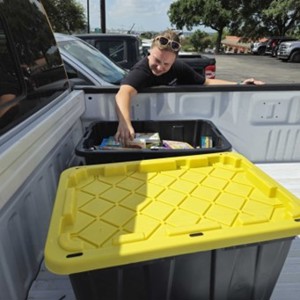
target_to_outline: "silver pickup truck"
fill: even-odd
[[[73,166],[80,166],[85,163],[84,159],[75,153],[76,147],[84,137],[86,130],[94,121],[117,121],[114,105],[114,97],[118,88],[110,87],[71,87],[69,82],[44,8],[39,0],[1,0],[0,5],[0,65],[1,69],[0,86],[0,167],[0,300],[45,299],[75,299],[68,277],[50,273],[44,267],[44,250],[58,184],[61,172]],[[132,120],[148,120],[158,121],[167,120],[178,121],[200,119],[212,121],[231,144],[233,152],[238,152],[273,178],[297,197],[300,197],[300,144],[299,140],[300,124],[300,86],[259,86],[216,86],[162,87],[148,89],[138,95],[132,103]],[[299,299],[300,289],[300,245],[299,238],[293,236],[291,248],[280,275],[271,297],[259,298],[277,300],[285,299],[294,300]],[[229,285],[228,294],[223,293],[221,298],[211,296],[209,299],[237,299],[230,296],[234,287]],[[241,284],[241,289],[247,290],[248,286],[243,285],[243,276],[235,281]],[[269,270],[267,274],[261,273],[263,282],[274,272]],[[249,270],[245,266],[243,274],[248,278]],[[278,257],[271,257],[271,261],[284,261]],[[257,289],[261,288],[260,281],[253,288]],[[210,281],[215,278],[211,274]]]
[[[300,41],[289,41],[287,42],[282,42],[279,46],[277,53],[277,57],[282,60],[285,61],[289,61],[299,63],[300,61]]]

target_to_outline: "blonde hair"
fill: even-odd
[[[179,36],[174,30],[168,29],[155,36],[152,42],[151,48],[156,47],[157,47],[162,50],[166,50],[175,53],[177,56],[178,52],[179,51],[175,51],[170,47],[163,47],[156,38],[159,37],[164,37],[168,39],[179,43],[180,45],[180,40]]]

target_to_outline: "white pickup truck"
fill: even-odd
[[[110,87],[71,87],[66,75],[55,40],[40,0],[0,0],[0,65],[1,69],[0,86],[0,118],[1,122],[0,139],[0,300],[45,299],[75,299],[67,277],[49,274],[43,266],[44,249],[58,183],[61,172],[70,167],[84,164],[84,160],[75,154],[76,147],[83,137],[87,127],[94,121],[115,121],[114,97],[118,88]],[[138,95],[132,103],[132,120],[187,120],[202,119],[212,121],[231,144],[234,151],[238,152],[254,163],[288,189],[296,196],[300,198],[300,86],[279,85],[273,86],[216,86],[212,87],[196,86],[159,87],[146,90]],[[276,300],[286,299],[293,300],[299,299],[300,289],[300,243],[297,237],[292,242],[291,249],[273,293],[271,299]],[[2,94],[17,95],[8,101]]]

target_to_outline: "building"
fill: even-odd
[[[224,48],[224,52],[227,53],[250,53],[251,47],[251,42],[245,43],[241,37],[233,36],[226,36],[221,42],[222,47]]]

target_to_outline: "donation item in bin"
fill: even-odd
[[[114,135],[107,138],[104,138],[99,146],[99,149],[106,150],[143,149],[194,149],[194,147],[187,142],[171,140],[161,140],[158,132],[154,133],[136,133],[134,140],[128,141],[128,145],[124,146],[119,142],[115,140]],[[212,146],[211,138],[204,136],[206,137],[201,137],[201,143],[200,148],[211,148]]]
[[[210,120],[162,120],[132,121],[133,128],[135,129],[136,135],[134,140],[131,145],[124,147],[115,140],[114,136],[117,131],[118,125],[118,121],[104,121],[92,123],[87,129],[82,139],[76,147],[75,151],[76,155],[84,157],[85,163],[89,165],[94,164],[109,163],[127,161],[134,161],[138,160],[201,154],[231,151],[232,146],[226,138]]]
[[[163,147],[167,149],[194,149],[194,147],[189,144],[190,143],[178,141],[167,140],[163,140]]]
[[[210,136],[201,136],[200,145],[201,148],[212,148],[213,146],[212,137]]]
[[[115,140],[114,136],[111,136],[107,138],[104,138],[99,146],[99,149],[106,150],[124,150],[124,148],[129,149],[148,149],[155,146],[156,147],[160,146],[161,142],[160,137],[158,132],[154,133],[137,133],[136,132],[135,137],[132,141],[128,141],[128,145],[124,146],[122,144]]]

